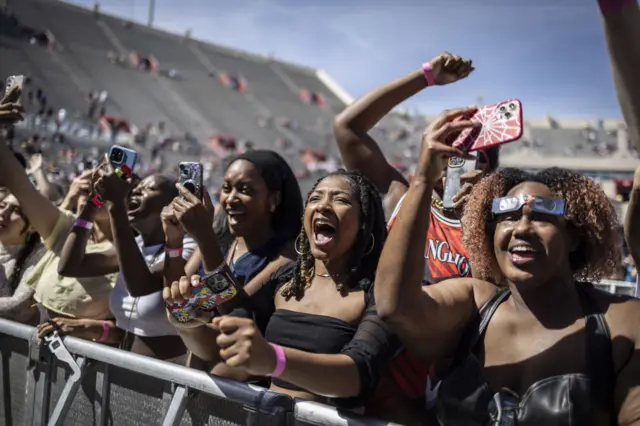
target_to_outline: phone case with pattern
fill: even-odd
[[[520,101],[516,99],[513,99],[480,108],[470,117],[464,117],[460,118],[482,123],[482,126],[474,129],[465,129],[455,136],[452,145],[467,152],[485,149],[516,141],[522,137],[523,131],[523,114],[522,105]]]

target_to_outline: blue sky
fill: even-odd
[[[406,106],[424,113],[436,113],[445,108],[473,104],[480,95],[487,104],[514,97],[521,99],[528,117],[539,117],[548,113],[560,117],[612,118],[620,116],[612,81],[596,0],[351,0],[340,2],[336,0],[156,0],[155,27],[181,33],[191,28],[193,37],[256,53],[273,54],[278,58],[326,70],[354,97],[378,85],[409,72],[439,52],[445,50],[473,59],[477,70],[466,81],[442,88],[429,89],[408,101]],[[102,0],[101,7],[104,12],[146,23],[148,0]],[[92,0],[71,0],[74,4],[93,6]]]

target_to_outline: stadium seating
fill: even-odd
[[[286,157],[296,169],[304,169],[298,152],[309,148],[321,150],[331,158],[338,159],[337,147],[332,141],[331,125],[334,116],[346,106],[344,92],[328,83],[320,71],[191,39],[187,37],[161,31],[54,0],[6,0],[6,9],[0,12],[0,77],[21,73],[31,77],[33,86],[46,89],[48,105],[54,109],[65,108],[71,116],[84,116],[88,108],[88,93],[106,91],[108,96],[105,106],[107,114],[124,118],[139,129],[150,123],[164,122],[170,135],[179,138],[188,132],[196,137],[206,151],[211,135],[220,134],[251,142],[257,148],[273,148],[278,140],[287,140],[292,146]],[[547,164],[546,158],[568,159],[579,165],[576,158],[598,166],[588,170],[606,170],[610,158],[616,158],[615,171],[629,176],[638,157],[634,150],[622,149],[614,124],[566,125],[549,118],[541,121],[528,122],[523,142],[502,147],[503,164],[520,166],[523,158],[538,158],[540,164]],[[383,151],[392,162],[410,170],[414,163],[422,131],[429,121],[429,117],[411,117],[406,114],[390,114],[374,129],[373,136],[381,143]],[[28,34],[49,31],[56,41],[48,45],[33,43]],[[157,69],[150,71],[137,68],[132,58],[149,58]],[[179,153],[165,153],[167,168],[184,157]],[[242,90],[223,83],[230,78],[243,81]],[[308,101],[309,96],[320,98],[321,102]],[[315,179],[310,175],[303,187]]]

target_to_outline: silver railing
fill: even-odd
[[[13,426],[71,425],[86,426],[154,425],[171,426],[237,425],[266,426],[291,425],[390,425],[375,419],[366,418],[322,404],[294,400],[290,397],[259,387],[217,377],[179,365],[141,356],[98,344],[66,336],[61,345],[53,341],[44,346],[38,342],[34,328],[0,318],[0,425]],[[65,361],[64,352],[72,355]]]

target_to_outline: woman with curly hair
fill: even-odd
[[[569,171],[552,168],[533,175],[513,168],[492,173],[475,186],[463,215],[464,240],[478,277],[453,279],[431,286],[421,287],[424,260],[417,249],[423,246],[432,190],[439,169],[453,156],[466,155],[445,143],[451,133],[473,124],[459,118],[469,112],[464,109],[444,112],[425,132],[416,176],[383,251],[376,276],[375,293],[379,315],[396,331],[404,344],[423,360],[439,362],[443,366],[437,400],[437,417],[441,425],[517,424],[521,425],[618,424],[636,424],[640,416],[640,301],[601,292],[591,285],[615,270],[620,248],[615,211],[602,190],[588,178]]]
[[[379,373],[386,360],[391,342],[391,335],[375,312],[372,288],[375,272],[386,237],[386,225],[380,196],[374,186],[359,173],[339,171],[320,179],[309,193],[304,211],[302,228],[294,245],[298,256],[296,262],[279,270],[249,298],[245,306],[213,321],[213,327],[220,332],[214,344],[205,352],[202,345],[193,348],[197,356],[207,361],[222,360],[228,366],[260,377],[271,376],[271,389],[293,396],[319,401],[326,397],[339,398],[343,406],[353,407],[362,405],[375,389]],[[182,286],[178,281],[169,289],[173,300],[189,294],[188,278],[184,277]],[[260,330],[253,318],[267,314],[269,318],[266,330]]]

